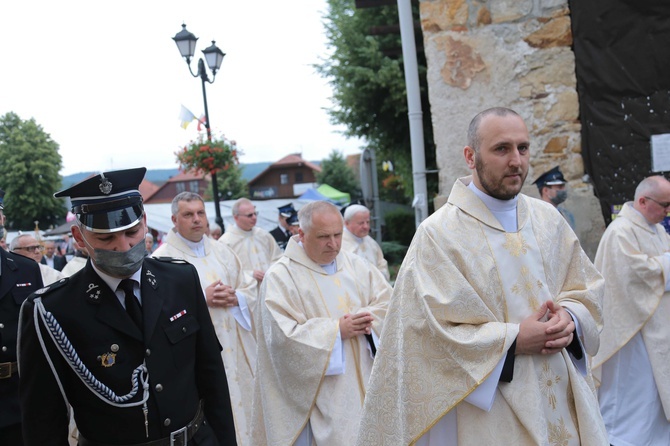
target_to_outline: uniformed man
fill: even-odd
[[[533,183],[538,187],[538,191],[542,200],[551,204],[557,209],[566,220],[574,232],[575,226],[575,222],[574,215],[568,210],[560,205],[567,199],[568,195],[566,188],[567,183],[558,165],[538,177]]]
[[[88,250],[90,258],[85,267],[74,275],[35,293],[23,304],[20,330],[19,360],[21,375],[20,387],[24,438],[28,446],[67,445],[68,421],[68,404],[72,406],[81,446],[126,445],[178,445],[219,446],[236,444],[234,427],[226,378],[218,343],[195,268],[186,262],[169,259],[161,260],[145,257],[146,219],[138,187],[147,169],[138,168],[99,174],[58,193],[55,197],[70,197],[76,220],[72,230],[74,239]]]
[[[16,345],[20,306],[31,293],[43,286],[39,266],[32,260],[0,249],[0,445],[23,445],[21,430],[21,416],[19,402],[19,382]],[[0,190],[0,238],[4,236],[4,208],[3,203],[4,191]]]
[[[270,233],[276,241],[282,251],[286,248],[287,243],[293,234],[291,230],[291,226],[288,222],[288,219],[294,215],[297,219],[297,212],[291,203],[278,207],[279,212],[278,221],[279,225],[270,232]]]

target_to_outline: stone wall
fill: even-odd
[[[537,187],[530,185],[538,175],[559,164],[569,184],[569,197],[564,206],[575,215],[577,233],[587,254],[593,258],[605,227],[598,200],[594,196],[592,187],[584,181],[584,170],[582,161],[578,97],[576,87],[574,54],[571,49],[572,40],[570,18],[567,0],[422,0],[420,4],[421,22],[428,65],[429,98],[435,136],[440,180],[440,195],[447,196],[456,178],[470,174],[463,158],[467,127],[471,119],[480,111],[493,106],[504,106],[516,110],[525,120],[531,135],[531,153],[530,170],[523,193],[539,198]]]

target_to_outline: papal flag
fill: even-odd
[[[181,104],[181,109],[180,113],[179,118],[181,121],[181,127],[185,130],[188,126],[196,117],[192,112],[182,105]]]

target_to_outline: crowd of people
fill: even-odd
[[[213,445],[399,445],[670,445],[670,324],[670,237],[660,224],[670,208],[670,182],[661,176],[646,177],[603,236],[593,264],[573,233],[574,217],[559,206],[566,198],[566,180],[556,167],[536,179],[541,200],[520,193],[529,169],[531,140],[524,120],[513,110],[501,107],[484,110],[471,120],[462,156],[472,175],[455,180],[448,202],[419,226],[394,283],[379,245],[370,236],[370,210],[355,204],[342,209],[322,200],[295,209],[291,203],[278,208],[278,227],[269,233],[256,225],[258,213],[249,199],[239,199],[231,209],[235,224],[225,231],[208,221],[202,196],[187,191],[176,195],[171,206],[173,227],[158,247],[148,230],[139,189],[145,168],[101,173],[54,195],[70,198],[76,219],[71,230],[77,254],[67,262],[55,255],[56,247],[25,234],[10,241],[9,252],[0,249],[0,444],[15,445]],[[77,273],[65,272],[70,264],[77,264]]]

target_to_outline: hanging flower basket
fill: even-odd
[[[214,174],[221,171],[225,171],[235,164],[239,164],[238,152],[235,141],[228,140],[224,136],[218,137],[213,137],[208,141],[206,134],[200,134],[196,140],[192,141],[182,148],[175,152],[176,158],[181,170],[185,172],[193,171],[197,173],[205,173]]]

